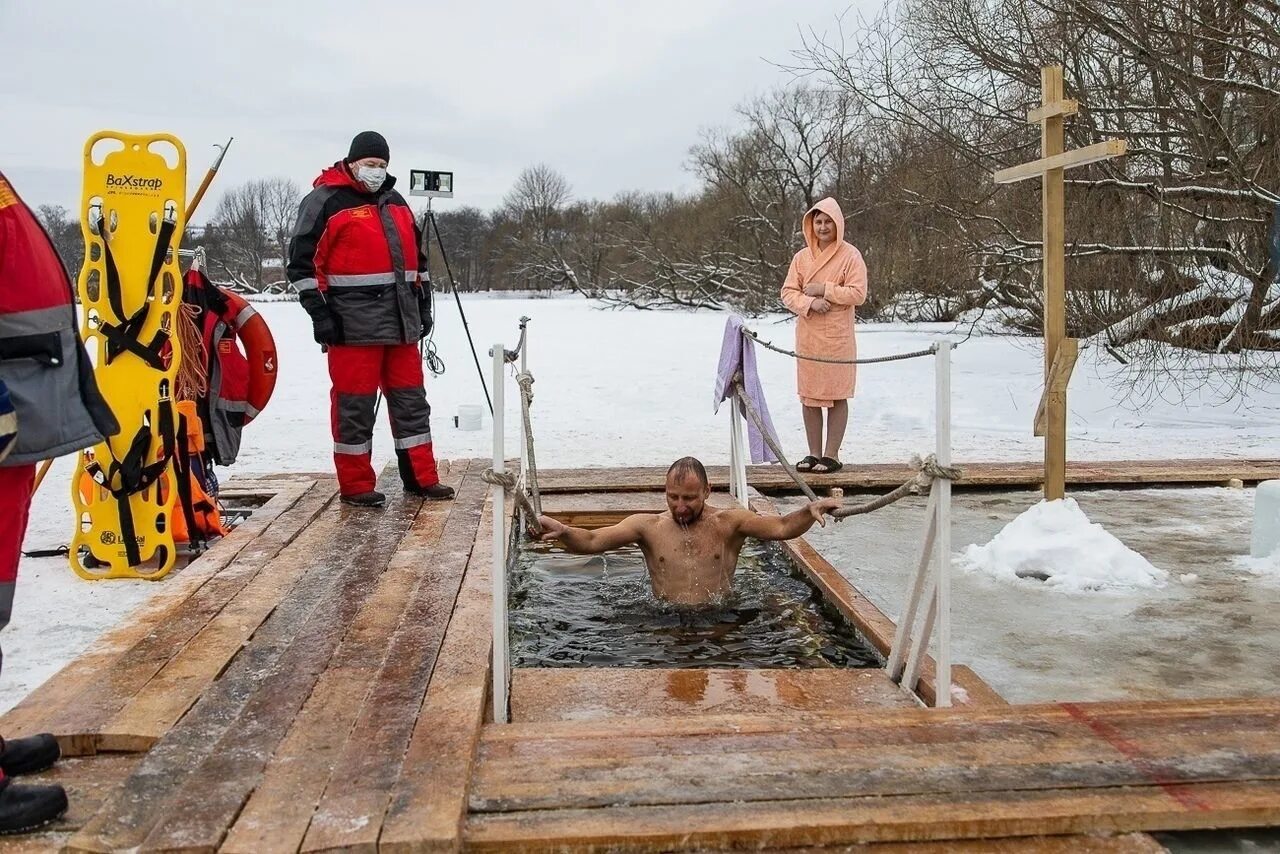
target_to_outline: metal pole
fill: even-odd
[[[743,507],[749,507],[748,483],[746,468],[749,455],[749,446],[746,440],[740,400],[736,396],[732,402],[731,419],[731,428],[733,432],[734,444],[737,450],[737,457],[734,468],[733,475],[737,480],[738,498]]]
[[[521,417],[519,425],[519,444],[521,468],[521,474],[526,475],[529,463],[527,448],[527,437],[525,433],[524,419]],[[520,373],[527,373],[527,355],[528,351],[527,330],[528,318],[522,317],[520,324],[521,334],[520,357]]]
[[[733,414],[736,410],[737,400],[735,395],[730,401],[730,407],[731,411],[729,436],[730,444],[729,489],[731,496],[736,500],[741,501],[741,497],[738,492],[738,482],[737,478],[738,458],[739,451],[737,441],[737,434],[734,428]]]
[[[736,395],[730,400],[731,419],[730,424],[731,464],[730,469],[730,492],[745,508],[749,503],[745,470],[745,450],[743,437],[742,420],[738,399]]]
[[[951,534],[950,519],[952,482],[944,477],[935,481],[938,489],[936,546],[938,631],[935,681],[936,685],[935,707],[951,706],[951,621],[950,598]],[[937,460],[941,467],[951,466],[951,341],[940,341],[936,359],[936,376]]]
[[[492,415],[495,409],[483,373],[474,344],[469,326],[451,270],[446,251],[439,233],[438,224],[429,208],[427,213],[429,225],[434,229],[442,260],[445,266],[447,276],[459,311],[463,326],[484,391]]]
[[[938,599],[936,593],[937,575],[929,575],[925,596],[927,603],[926,613],[919,634],[914,636],[903,675],[901,685],[910,691],[915,692],[935,623]]]
[[[504,486],[497,485],[493,501],[493,542],[492,585],[493,607],[492,671],[493,718],[496,723],[508,723],[508,680],[509,666],[506,561],[506,503]],[[494,345],[490,352],[493,359],[493,453],[492,468],[495,474],[505,474],[504,382],[505,354],[504,346],[500,343]]]
[[[893,682],[902,682],[907,646],[912,638],[911,632],[915,622],[929,572],[939,517],[937,512],[938,488],[936,479],[931,487],[926,512],[926,527],[924,541],[919,557],[913,584],[908,593],[906,603],[900,614],[894,640],[886,666],[886,671]]]

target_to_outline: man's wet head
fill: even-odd
[[[683,525],[694,524],[702,514],[711,491],[705,467],[699,460],[693,457],[684,457],[674,462],[669,469],[666,477],[665,492],[668,507],[675,521]]]

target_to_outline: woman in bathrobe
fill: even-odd
[[[804,356],[851,361],[856,358],[855,307],[865,302],[867,290],[866,266],[859,250],[844,240],[845,219],[837,202],[828,196],[812,207],[802,219],[806,247],[795,254],[780,293],[786,307],[797,315],[796,352]],[[824,473],[838,471],[843,465],[838,458],[848,421],[849,401],[855,390],[856,365],[836,364],[797,358],[797,382],[810,454],[796,464],[797,470]]]

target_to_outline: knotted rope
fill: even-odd
[[[537,478],[537,471],[530,411],[533,400],[533,376],[528,370],[517,373],[516,380],[520,389],[521,409],[525,440],[526,464],[523,476],[523,485],[510,473],[498,473],[489,468],[482,473],[482,479],[491,484],[500,486],[512,494],[517,504],[526,515],[529,528],[534,534],[540,534],[542,530],[538,518],[543,514]],[[520,348],[524,343],[524,331],[526,318],[522,318]],[[509,351],[504,356],[511,363],[517,356]]]
[[[533,400],[533,375],[527,371],[521,371],[516,378],[520,389],[522,414],[527,462],[525,479],[530,490],[530,506],[535,511],[534,523],[536,527],[536,517],[542,514],[540,495],[538,483],[530,411]]]
[[[831,512],[834,518],[841,519],[874,511],[897,501],[909,494],[918,494],[930,487],[934,479],[960,480],[963,475],[962,469],[955,466],[940,466],[934,453],[922,459],[917,454],[911,458],[910,466],[916,472],[915,476],[890,492],[873,500],[861,504],[847,505]],[[733,379],[734,396],[785,470],[810,501],[820,500],[815,492],[786,458],[775,437],[765,428],[762,417],[745,391],[742,374],[738,372]]]
[[[530,529],[535,534],[540,534],[542,530],[538,520],[539,513],[535,510],[527,494],[520,486],[514,474],[510,472],[495,472],[491,467],[481,473],[482,480],[489,484],[502,487],[506,493],[511,493],[517,505],[525,515]]]
[[[954,481],[962,479],[964,470],[956,466],[940,466],[934,453],[922,458],[915,454],[910,461],[911,468],[917,472],[915,476],[890,492],[870,501],[854,505],[847,505],[832,512],[833,518],[842,519],[850,516],[865,514],[889,505],[908,495],[919,494],[928,490],[935,479]]]

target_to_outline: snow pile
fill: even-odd
[[[1260,558],[1255,558],[1248,555],[1240,555],[1234,559],[1238,567],[1256,576],[1280,581],[1280,546],[1268,556]]]
[[[1004,580],[1035,579],[1054,589],[1072,593],[1095,591],[1120,591],[1163,586],[1169,573],[1155,567],[1139,554],[1128,548],[1100,525],[1091,522],[1073,498],[1039,502],[1012,521],[986,545],[971,545],[962,554],[959,565],[969,572],[982,572]]]

